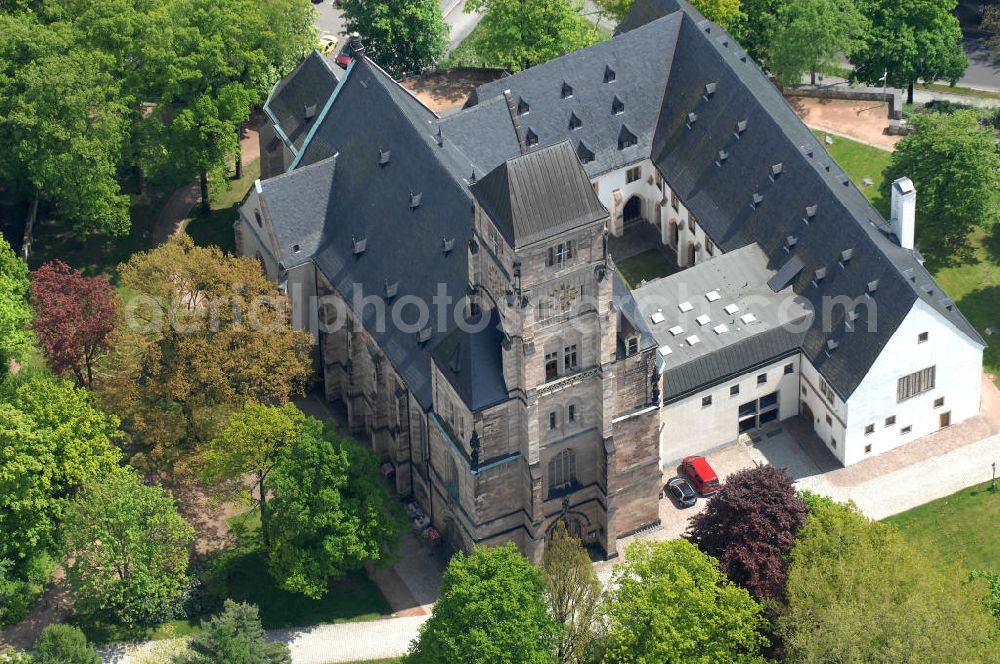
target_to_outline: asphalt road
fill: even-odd
[[[974,88],[1000,90],[1000,59],[994,59],[980,42],[985,35],[979,28],[982,8],[997,1],[995,0],[959,0],[955,13],[961,25],[964,37],[963,44],[969,63],[965,76],[959,81],[959,85]]]
[[[449,42],[449,51],[459,44],[477,25],[483,14],[476,13],[470,14],[463,12],[464,0],[440,0],[442,14],[450,29]],[[315,23],[320,32],[327,32],[337,35],[341,35],[345,33],[343,13],[341,9],[335,6],[331,0],[326,0],[321,3],[313,4],[317,11],[317,15]]]

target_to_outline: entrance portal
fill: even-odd
[[[642,202],[639,196],[633,195],[626,203],[623,210],[623,223],[627,224],[631,222],[642,220]]]

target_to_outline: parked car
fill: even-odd
[[[690,507],[696,504],[697,500],[697,496],[694,489],[688,481],[682,477],[675,477],[668,481],[664,487],[664,494],[669,496],[677,503],[679,507]]]
[[[684,472],[691,481],[698,492],[705,496],[713,494],[720,489],[720,483],[717,475],[705,458],[702,456],[694,455],[683,458],[682,467]]]
[[[346,69],[350,64],[353,58],[353,54],[350,47],[350,40],[347,40],[335,60],[337,65],[344,69]]]
[[[328,32],[324,32],[319,37],[320,50],[322,54],[329,55],[333,53],[337,47],[338,41],[336,36]]]

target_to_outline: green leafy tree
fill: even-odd
[[[29,325],[32,315],[28,300],[29,279],[27,266],[13,251],[4,238],[0,235],[0,379],[7,374],[10,360],[31,347],[33,338],[29,330]]]
[[[822,67],[836,63],[841,56],[851,54],[860,43],[868,26],[867,20],[860,13],[852,0],[797,0],[783,6],[778,18],[778,27],[774,34],[767,60],[770,68],[783,84],[799,83],[803,73],[810,73],[811,83],[815,84],[816,72]]]
[[[969,232],[976,226],[990,230],[1000,215],[1000,162],[992,131],[981,129],[975,111],[959,111],[951,114],[935,113],[914,115],[911,121],[913,131],[898,143],[883,183],[884,195],[888,197],[892,182],[899,177],[908,176],[914,183],[917,193],[916,229],[921,243],[930,254],[946,255],[956,248],[962,248]]]
[[[869,520],[851,505],[818,503],[814,506],[791,551],[786,596],[787,604],[778,620],[779,633],[783,636],[787,662],[819,662],[912,661],[916,653],[921,661],[997,662],[996,624],[972,586],[962,586],[962,579],[941,560],[935,560],[912,548],[893,527]]]
[[[256,606],[225,600],[223,612],[202,623],[202,631],[192,638],[187,652],[174,658],[174,664],[292,664],[288,646],[281,642],[265,643],[264,633]]]
[[[442,580],[441,597],[434,606],[431,618],[421,626],[419,638],[404,661],[408,664],[437,664],[441,662],[462,662],[466,664],[540,664],[554,662],[554,639],[559,627],[546,609],[545,586],[540,570],[530,564],[517,550],[512,542],[503,546],[492,548],[477,548],[469,557],[460,552],[451,559]]]
[[[663,542],[637,542],[626,549],[625,562],[615,567],[607,609],[609,628],[605,663],[658,664],[665,662],[763,662],[760,652],[768,643],[760,631],[765,625],[761,606],[743,589],[732,584],[719,569],[717,562],[685,539]]]
[[[255,493],[260,513],[262,526],[261,531],[266,549],[270,522],[267,501],[270,474],[281,458],[285,448],[291,446],[302,431],[305,415],[293,404],[289,403],[282,406],[268,406],[252,403],[232,415],[226,427],[219,436],[211,441],[203,459],[202,478],[205,483],[214,485],[223,482],[235,484],[241,502],[252,502]],[[248,490],[243,480],[247,474],[252,474],[255,480],[253,490]]]
[[[66,510],[63,526],[67,574],[76,611],[84,615],[107,613],[128,626],[158,620],[178,613],[188,581],[187,571],[190,545],[194,538],[193,530],[177,512],[174,499],[160,487],[144,485],[136,472],[129,468],[122,468],[104,477],[87,484]]]
[[[438,0],[374,0],[352,1],[343,3],[347,32],[359,32],[365,44],[366,55],[391,74],[398,77],[415,74],[436,62],[447,49],[449,29],[443,18]]]
[[[780,17],[789,4],[790,0],[741,0],[740,4],[741,10],[740,15],[736,20],[730,30],[739,43],[754,60],[764,66],[768,66],[769,54],[775,39],[775,35],[781,26],[781,21]]]
[[[465,12],[486,11],[480,24],[483,36],[475,45],[476,54],[486,63],[498,65],[513,71],[520,71],[599,41],[600,35],[580,13],[582,6],[577,0],[466,0]]]
[[[961,44],[962,36],[957,18],[951,14],[958,0],[857,0],[858,9],[870,21],[871,29],[866,32],[861,44],[849,57],[854,67],[854,79],[873,85],[881,85],[884,77],[888,85],[907,89],[907,103],[913,103],[913,86],[917,81],[932,82],[945,79],[953,84],[966,72],[967,60]]]
[[[690,0],[691,4],[705,17],[728,30],[734,29],[741,17],[740,8],[740,0]],[[633,6],[635,0],[595,0],[596,4],[602,9],[604,13],[619,22],[623,20]]]
[[[269,566],[272,576],[287,590],[318,599],[326,594],[330,578],[358,568],[366,561],[385,559],[396,545],[401,528],[400,508],[389,492],[379,472],[377,456],[352,441],[336,437],[318,420],[307,418],[301,425],[301,431],[292,444],[282,448],[280,459],[271,472],[270,512],[264,536],[268,542]]]
[[[994,58],[1000,58],[1000,6],[987,6],[983,8],[983,15],[981,23],[981,28],[986,34],[986,44]]]
[[[101,664],[102,660],[94,647],[88,643],[87,638],[81,630],[75,626],[59,624],[53,624],[46,627],[41,633],[35,643],[35,649],[38,653],[37,660],[38,664]]]
[[[600,606],[603,592],[589,556],[579,540],[568,533],[563,522],[558,522],[546,546],[543,558],[543,575],[546,586],[546,596],[550,613],[561,627],[556,638],[556,657],[564,664],[580,664],[591,660],[595,644],[601,636]]]

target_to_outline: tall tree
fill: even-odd
[[[512,71],[520,71],[596,42],[601,37],[581,14],[582,4],[577,0],[466,0],[465,12],[486,12],[480,24],[485,35],[475,45],[477,55],[486,63],[501,66]]]
[[[318,420],[307,418],[301,425],[301,431],[292,444],[281,449],[281,457],[271,473],[270,516],[266,524],[270,572],[284,589],[318,599],[326,594],[330,579],[362,566],[366,561],[384,559],[392,555],[400,533],[402,520],[398,504],[391,496],[379,472],[377,456],[350,440],[338,438]]]
[[[871,22],[871,29],[866,32],[862,43],[850,57],[856,79],[872,85],[881,85],[884,77],[887,85],[907,89],[907,102],[913,104],[913,86],[917,81],[932,82],[945,79],[954,84],[965,73],[967,60],[961,45],[962,35],[957,18],[951,14],[958,0],[909,0],[904,3],[897,0],[857,0],[859,10]]]
[[[51,369],[58,375],[72,374],[80,386],[93,387],[95,363],[109,352],[109,338],[117,323],[120,312],[120,301],[116,292],[106,278],[100,277],[87,278],[58,259],[43,265],[32,273],[31,300],[35,314],[32,326]]]
[[[136,443],[145,445],[139,451],[154,454],[158,463],[171,465],[197,451],[223,427],[230,413],[248,402],[285,403],[292,395],[302,393],[312,373],[310,336],[290,327],[288,302],[265,277],[257,260],[227,256],[216,248],[197,248],[187,236],[180,236],[147,253],[135,254],[120,270],[122,284],[137,293],[126,309],[125,324],[119,328],[105,379],[98,381],[98,387],[111,410],[121,416]]]
[[[730,476],[721,490],[710,499],[707,509],[692,518],[687,537],[704,552],[718,559],[720,568],[736,583],[747,589],[757,598],[781,596],[787,572],[785,557],[795,541],[795,533],[805,522],[808,509],[795,492],[792,479],[785,471],[768,465],[740,471]]]
[[[624,562],[615,567],[607,608],[609,631],[604,662],[611,664],[660,664],[664,662],[764,662],[759,653],[768,641],[760,632],[765,623],[760,605],[743,589],[732,584],[719,569],[717,562],[683,539],[664,542],[637,542],[626,549]]]
[[[774,34],[767,61],[770,68],[783,84],[799,83],[803,73],[811,73],[811,83],[815,84],[817,70],[824,66],[835,64],[841,56],[849,55],[859,46],[869,23],[860,13],[852,0],[797,0],[783,6],[778,17],[778,27]]]
[[[439,0],[370,0],[362,2],[349,1],[343,5],[347,32],[359,32],[366,46],[366,54],[394,77],[412,75],[433,64],[442,56],[448,45],[449,29],[443,18]]]
[[[996,662],[1000,656],[996,639],[996,625],[974,586],[962,586],[962,578],[942,560],[934,560],[912,548],[893,527],[869,520],[852,506],[820,503],[813,509],[791,552],[786,594],[787,605],[777,623],[784,640],[787,662],[929,661]]]
[[[227,425],[220,435],[211,441],[203,459],[202,480],[209,484],[224,482],[234,484],[242,502],[252,502],[254,494],[260,511],[261,529],[265,548],[270,527],[269,514],[267,507],[270,474],[281,459],[284,449],[290,446],[301,433],[305,417],[295,405],[290,403],[280,406],[268,406],[251,403],[231,416]],[[243,480],[247,474],[252,474],[255,480],[253,490],[248,490]]]
[[[602,586],[594,571],[590,558],[578,539],[571,536],[563,523],[559,521],[546,546],[543,559],[543,574],[546,585],[546,596],[550,612],[561,628],[556,637],[556,657],[562,664],[579,664],[589,661],[594,642],[599,638]]]
[[[477,548],[469,557],[460,552],[453,556],[442,579],[441,598],[435,603],[431,618],[421,626],[419,638],[404,661],[408,664],[437,664],[441,662],[462,662],[466,664],[540,664],[553,662],[553,639],[558,627],[546,610],[542,573],[519,554],[512,542],[493,548]]]
[[[282,642],[266,642],[257,607],[246,603],[238,603],[226,599],[222,613],[202,622],[202,631],[191,639],[189,651],[174,658],[174,664],[292,664],[288,646]]]
[[[730,30],[736,38],[740,44],[755,61],[766,67],[768,63],[769,54],[777,32],[782,23],[780,17],[791,0],[741,0],[740,6],[741,10],[740,15]]]
[[[122,468],[86,485],[66,510],[63,531],[66,553],[66,567],[75,609],[84,616],[106,611],[128,626],[162,620],[178,615],[187,583],[189,547],[194,538],[193,530],[177,512],[174,499],[160,487],[144,485],[136,472],[129,468]]]
[[[969,231],[976,226],[990,230],[1000,217],[1000,161],[992,130],[985,130],[980,126],[975,111],[962,111],[951,114],[915,114],[910,122],[914,130],[898,143],[884,178],[884,194],[888,197],[892,182],[899,177],[908,176],[916,186],[917,198],[916,229],[922,245],[928,253],[943,256],[955,249],[963,247]]]
[[[741,4],[740,0],[690,0],[691,4],[706,18],[716,23],[727,30],[731,30],[738,25],[741,15],[740,8]],[[595,0],[595,4],[602,8],[604,13],[619,22],[623,20],[633,6],[635,0]]]
[[[10,360],[31,347],[33,339],[29,329],[32,314],[27,297],[29,285],[27,265],[16,255],[4,238],[0,235],[0,379],[7,374]]]

